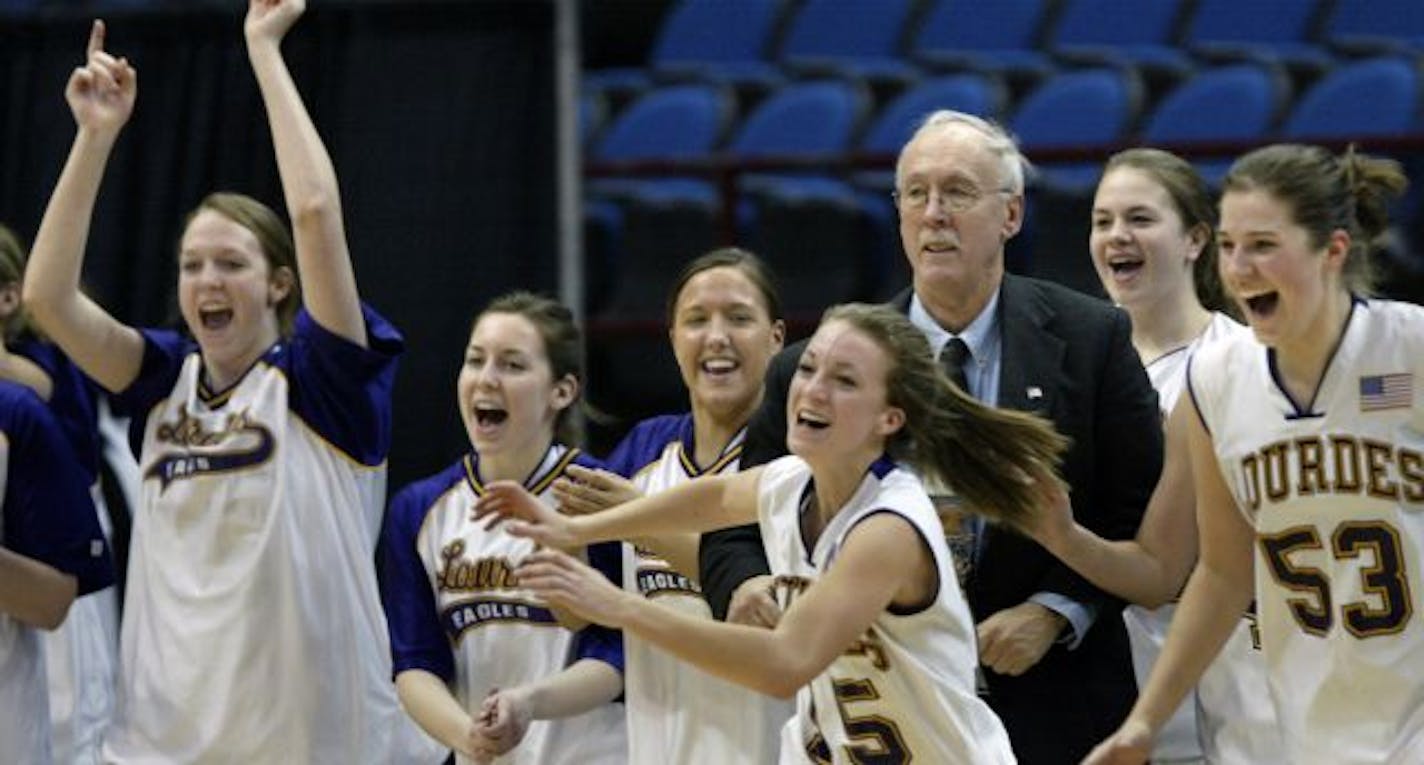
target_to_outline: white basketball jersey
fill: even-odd
[[[1203,758],[1212,763],[1276,763],[1284,760],[1272,706],[1262,701],[1267,695],[1264,666],[1256,638],[1254,615],[1247,614],[1202,677],[1194,694],[1187,697],[1159,733],[1153,746],[1154,761],[1186,760]],[[1145,367],[1158,396],[1164,424],[1186,388],[1186,372],[1189,359],[1203,346],[1236,335],[1250,336],[1250,330],[1222,313],[1213,313],[1209,324],[1192,343],[1149,362]],[[1177,604],[1170,603],[1153,610],[1131,605],[1123,610],[1138,687],[1144,687],[1161,652]]]
[[[1311,402],[1294,402],[1278,384],[1273,352],[1246,336],[1202,349],[1190,363],[1189,387],[1212,441],[1220,469],[1242,513],[1256,528],[1256,601],[1267,672],[1289,760],[1294,763],[1415,762],[1424,750],[1424,624],[1415,613],[1424,563],[1424,321],[1424,309],[1398,302],[1355,301],[1340,341]]]
[[[386,625],[378,596],[373,559],[383,502],[391,385],[402,340],[382,318],[365,310],[370,348],[357,346],[321,328],[302,310],[293,336],[271,347],[231,389],[217,394],[206,389],[197,347],[173,333],[145,331],[145,362],[133,385],[116,397],[116,410],[133,416],[140,437],[141,501],[134,514],[127,594],[121,630],[121,683],[115,723],[105,741],[105,759],[116,762],[387,762],[395,758],[402,718],[391,681]]]
[[[1004,725],[975,692],[976,629],[959,586],[942,526],[920,480],[885,457],[873,464],[857,490],[821,533],[813,548],[805,545],[800,528],[800,508],[813,480],[808,465],[793,455],[765,465],[760,481],[758,506],[761,535],[783,605],[813,584],[835,561],[836,555],[859,522],[872,515],[888,511],[912,525],[933,554],[939,585],[935,600],[920,610],[901,614],[890,608],[877,617],[867,633],[797,694],[797,716],[784,726],[780,762],[858,763],[862,762],[1013,763],[1014,757]]]
[[[627,670],[625,680],[629,734],[630,762],[635,765],[758,764],[775,761],[780,728],[792,714],[791,704],[718,678],[630,634],[625,634]],[[615,471],[628,475],[646,493],[656,493],[702,476],[738,470],[743,434],[737,435],[713,464],[701,469],[694,464],[691,415],[652,418],[637,425],[608,461]],[[695,581],[652,553],[623,544],[624,587],[666,607],[700,619],[712,619],[711,611]]]
[[[592,626],[577,634],[561,627],[543,600],[513,583],[513,570],[537,548],[533,541],[508,535],[502,528],[485,529],[486,520],[471,520],[471,511],[484,489],[476,456],[469,455],[440,473],[406,487],[392,501],[383,530],[381,552],[382,588],[391,630],[395,673],[420,668],[446,680],[465,710],[476,717],[489,690],[527,684],[555,674],[579,658],[600,658],[621,669],[620,657],[600,656],[584,647],[617,644],[618,632]],[[493,762],[512,765],[619,765],[626,762],[625,725],[622,705],[611,702],[571,718],[532,721],[520,745]],[[550,487],[579,452],[554,444],[523,485],[551,506],[556,505]],[[615,546],[606,557],[616,563]],[[583,457],[579,464],[597,466]],[[469,763],[461,754],[456,762]]]

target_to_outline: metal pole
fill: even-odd
[[[556,101],[556,180],[559,272],[558,277],[560,298],[581,323],[584,316],[584,262],[582,242],[581,181],[582,156],[578,130],[580,82],[579,17],[578,0],[555,0],[554,67]]]

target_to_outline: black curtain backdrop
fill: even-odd
[[[489,0],[480,3],[400,2],[313,6],[289,36],[285,49],[291,70],[333,158],[341,183],[348,236],[363,298],[397,325],[408,340],[396,387],[394,443],[390,460],[391,489],[443,466],[469,447],[454,404],[455,379],[473,314],[492,297],[515,287],[554,293],[557,288],[552,2]],[[90,293],[120,319],[140,326],[175,323],[175,252],[183,218],[207,192],[226,189],[250,194],[285,214],[268,127],[242,40],[242,7],[109,15],[108,49],[129,58],[140,74],[136,111],[114,152],[94,218],[84,276]],[[31,241],[76,130],[62,93],[68,74],[82,59],[90,19],[62,9],[29,20],[0,19],[0,218]]]

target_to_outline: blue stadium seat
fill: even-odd
[[[1121,140],[1126,135],[1141,107],[1142,89],[1139,79],[1129,70],[1099,68],[1065,72],[1048,78],[1020,103],[1009,122],[1010,128],[1031,160],[1035,149],[1084,146],[1088,147],[1105,146]],[[1091,187],[1097,180],[1100,170],[1099,161],[1041,164],[1036,180],[1039,184],[1070,189]]]
[[[1282,128],[1283,136],[1297,141],[1338,137],[1404,135],[1419,129],[1420,90],[1421,80],[1418,68],[1410,59],[1381,57],[1338,66],[1300,96],[1288,114]]]
[[[1323,27],[1323,37],[1331,45],[1349,52],[1391,52],[1414,53],[1424,52],[1424,4],[1416,0],[1337,0]]]
[[[1320,69],[1330,66],[1333,60],[1328,51],[1310,40],[1312,25],[1320,11],[1321,0],[1272,0],[1268,2],[1255,2],[1239,0],[1198,0],[1181,45],[1199,56],[1211,59],[1251,59],[1278,62],[1287,66]]]
[[[1067,0],[1048,41],[1048,47],[1055,55],[1071,60],[1082,60],[1185,73],[1191,69],[1192,61],[1173,41],[1182,3],[1178,0]]]
[[[584,85],[590,89],[642,90],[659,81],[691,79],[764,88],[774,87],[783,80],[778,67],[767,60],[777,26],[786,5],[785,0],[739,0],[732,6],[724,0],[681,0],[669,10],[660,27],[645,68],[623,67],[591,71],[584,74]]]
[[[1036,46],[1044,22],[1047,0],[997,0],[990,2],[975,0],[936,0],[927,12],[911,45],[911,56],[925,67],[938,70],[953,69],[1045,76],[1053,71],[1054,65],[1050,58]]]
[[[1165,96],[1146,119],[1141,134],[1142,143],[1150,146],[1218,142],[1243,142],[1268,137],[1283,106],[1288,90],[1288,79],[1279,68],[1253,64],[1241,64],[1199,71]],[[1231,159],[1203,159],[1195,163],[1206,179],[1214,184],[1220,180],[1230,163]]]
[[[711,85],[683,84],[650,90],[613,119],[595,143],[589,158],[597,162],[621,162],[651,160],[689,160],[707,155],[716,147],[734,115],[734,99],[726,89]],[[714,195],[710,186],[699,179],[681,178],[598,178],[588,184],[589,192],[603,196],[672,199],[689,198],[711,204]]]
[[[750,113],[729,141],[726,151],[728,156],[744,160],[751,160],[800,155],[821,156],[841,153],[849,150],[869,111],[870,97],[864,88],[850,81],[823,80],[789,85],[771,95]],[[826,173],[816,171],[794,172],[777,171],[769,174],[755,174],[744,178],[743,189],[759,193],[810,194],[841,188],[845,184],[829,183]]]
[[[918,70],[903,57],[903,39],[912,8],[912,0],[807,0],[791,20],[778,55],[781,62],[790,69],[812,75],[847,75],[867,80],[908,82],[918,76]]]

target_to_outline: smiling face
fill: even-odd
[[[886,383],[891,370],[891,358],[870,336],[844,321],[832,319],[822,325],[808,343],[791,382],[787,403],[789,450],[814,465],[874,459],[884,452],[887,439],[904,424],[904,411],[888,404]]]
[[[1338,229],[1319,245],[1312,243],[1310,232],[1295,222],[1291,208],[1264,190],[1228,191],[1222,198],[1218,243],[1221,279],[1231,297],[1236,301],[1259,341],[1269,346],[1287,349],[1316,347],[1330,340],[1333,330],[1328,324],[1328,302],[1344,289],[1339,276],[1349,248],[1349,236]]]
[[[1122,166],[1109,171],[1100,182],[1094,200],[1089,244],[1095,268],[1106,291],[1113,301],[1131,310],[1148,310],[1165,302],[1180,300],[1182,293],[1193,294],[1193,264],[1202,252],[1208,233],[1204,227],[1187,229],[1167,189],[1148,173],[1130,166]]]
[[[765,372],[772,356],[781,348],[784,331],[781,321],[772,321],[760,289],[737,267],[721,266],[701,271],[687,280],[678,295],[674,308],[669,336],[677,362],[695,412],[705,412],[712,417],[744,420],[760,400]]]
[[[986,137],[966,124],[923,129],[903,150],[897,168],[897,194],[902,246],[912,268],[916,293],[950,302],[986,301],[1002,279],[1004,243],[1018,232],[1022,221],[1023,201],[1021,194],[1005,190],[1009,183],[1001,160],[986,144]],[[955,198],[974,200],[964,210],[952,211],[950,201]]]
[[[577,384],[572,376],[554,380],[543,338],[533,322],[524,316],[511,313],[490,312],[483,315],[475,325],[465,352],[465,358],[457,379],[457,398],[463,423],[471,443],[484,461],[488,458],[523,457],[543,451],[553,439],[558,414],[575,400]]]
[[[178,295],[181,314],[198,344],[215,383],[230,381],[245,370],[279,338],[276,304],[291,290],[291,273],[284,268],[273,274],[255,235],[245,227],[214,211],[204,209],[192,218],[181,239],[178,260]]]

